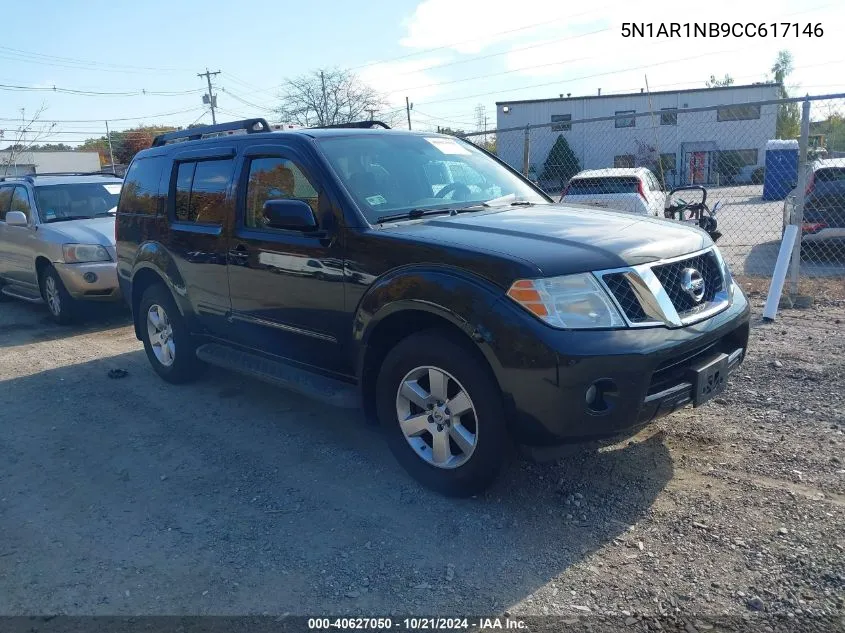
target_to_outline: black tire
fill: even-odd
[[[57,324],[66,325],[73,323],[77,315],[78,308],[77,303],[69,294],[58,273],[52,265],[48,265],[43,269],[39,278],[40,291],[51,317]]]
[[[139,309],[134,318],[138,320],[139,329],[144,347],[149,361],[156,373],[167,382],[178,384],[190,382],[201,376],[206,366],[196,356],[196,344],[169,290],[163,284],[153,284],[145,290],[139,304]],[[148,324],[148,315],[152,306],[158,306],[163,310],[169,324],[169,338],[173,343],[172,363],[168,364],[159,359],[150,336]],[[161,344],[155,346],[161,349]]]
[[[492,483],[512,453],[512,445],[507,429],[500,390],[489,370],[468,345],[445,332],[428,330],[410,336],[402,340],[387,354],[379,373],[376,394],[376,409],[390,448],[399,463],[420,483],[447,496],[465,497],[480,493]],[[469,421],[476,433],[475,446],[464,463],[454,468],[444,468],[433,465],[420,456],[406,438],[400,426],[397,405],[398,391],[408,373],[420,367],[435,367],[450,375],[449,386],[453,389],[462,388],[469,397],[474,408]],[[421,435],[433,446],[433,434]],[[455,444],[449,439],[450,452]]]

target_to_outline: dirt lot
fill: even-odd
[[[662,614],[690,621],[722,614],[776,613],[789,617],[845,614],[845,303],[828,302],[808,310],[785,310],[775,324],[754,323],[750,355],[722,399],[696,410],[685,410],[627,441],[600,450],[574,451],[551,463],[516,462],[487,496],[461,501],[442,498],[419,487],[393,462],[377,430],[355,414],[330,409],[233,374],[213,370],[198,384],[175,388],[154,376],[122,313],[66,330],[50,324],[41,308],[15,303],[0,304],[0,614],[459,614],[617,614],[635,631],[650,626],[644,616]],[[128,370],[125,379],[108,378],[110,369]]]

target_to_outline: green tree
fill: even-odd
[[[544,163],[540,179],[546,181],[558,181],[561,189],[567,181],[580,171],[580,167],[579,162],[575,154],[562,134],[557,138]]]
[[[729,74],[725,74],[724,79],[718,79],[713,75],[711,73],[710,79],[705,82],[707,88],[720,87],[730,86],[734,84],[734,80]]]
[[[789,103],[778,106],[778,110],[776,126],[776,137],[780,139],[795,139],[800,135],[800,109],[798,103]],[[793,61],[791,53],[787,50],[780,50],[778,54],[776,60],[771,69],[773,81],[779,84],[778,90],[780,98],[784,99],[789,97],[788,91],[785,85],[786,80],[793,70]]]

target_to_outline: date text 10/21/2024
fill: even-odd
[[[385,617],[381,618],[353,617],[345,618],[309,618],[307,624],[309,630],[366,630],[379,631],[396,630],[421,631],[476,630],[480,631],[493,630],[526,630],[526,624],[522,620],[506,617],[456,618],[430,617],[416,617],[396,619]]]

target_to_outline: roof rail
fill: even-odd
[[[25,180],[31,183],[34,181],[32,174],[25,174],[21,175],[12,175],[0,176],[0,182],[3,182],[11,180]]]
[[[363,121],[359,121],[337,124],[319,126],[315,126],[311,129],[324,128],[352,128],[371,129],[377,126],[380,126],[385,129],[391,129],[389,125],[381,121],[375,120],[367,120]]]
[[[49,176],[93,176],[97,175],[111,177],[120,177],[112,171],[100,170],[96,171],[81,172],[79,171],[55,172],[48,172],[29,174],[27,175],[32,177]]]
[[[264,118],[253,118],[206,126],[199,126],[157,135],[153,140],[152,147],[158,147],[172,143],[197,140],[207,136],[217,136],[229,132],[235,132],[239,131],[247,133],[270,132],[270,127]]]

